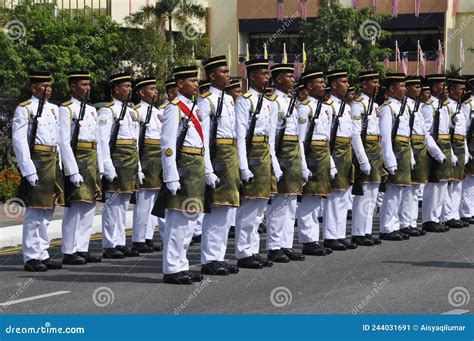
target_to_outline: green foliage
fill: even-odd
[[[380,48],[380,42],[387,38],[391,33],[379,29],[384,22],[389,19],[390,15],[379,15],[374,13],[372,8],[367,7],[358,11],[353,8],[347,8],[335,3],[327,7],[327,3],[320,8],[318,17],[301,24],[303,41],[306,45],[308,59],[307,68],[319,68],[325,71],[342,68],[348,69],[350,75],[356,75],[364,69],[370,67],[383,73],[384,69],[381,61],[391,53],[390,49]],[[361,32],[365,27],[367,29],[365,36],[372,34],[377,37],[375,41],[363,38]]]

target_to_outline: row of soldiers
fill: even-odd
[[[105,203],[102,218],[103,258],[133,257],[153,250],[154,215],[159,216],[158,223],[163,242],[163,270],[165,283],[188,284],[203,280],[202,274],[227,275],[245,268],[261,269],[277,262],[303,261],[306,255],[323,256],[339,251],[381,244],[382,240],[400,241],[433,232],[469,226],[474,216],[474,186],[472,97],[464,101],[466,83],[473,85],[474,77],[427,76],[425,85],[420,77],[390,72],[385,77],[386,100],[380,107],[375,100],[380,88],[380,75],[370,69],[359,74],[361,94],[349,104],[348,72],[344,70],[306,70],[296,85],[292,64],[269,64],[267,59],[247,60],[248,92],[239,96],[240,80],[231,81],[225,56],[217,56],[203,63],[210,89],[198,96],[198,69],[193,66],[177,67],[167,87],[168,102],[156,108],[156,79],[146,78],[132,82],[130,74],[122,73],[110,76],[113,100],[98,111],[86,103],[92,82],[88,72],[72,72],[68,75],[72,98],[58,107],[48,102],[52,89],[52,75],[48,72],[35,72],[30,75],[32,98],[17,107],[13,125],[13,137],[22,180],[20,195],[26,205],[23,236],[25,271],[44,271],[61,267],[61,263],[51,260],[47,251],[49,244],[46,229],[52,217],[55,204],[64,202],[66,206],[63,222],[63,264],[82,264],[101,260],[88,252],[96,201],[101,197]],[[186,254],[195,230],[202,224],[201,251],[201,272],[190,271]],[[225,261],[229,229],[235,225],[237,267]],[[125,246],[126,215],[131,199],[134,204],[132,247]],[[378,238],[372,234],[373,216],[381,188],[385,192],[381,206],[380,232]],[[260,255],[258,227],[265,214],[267,222],[266,246],[267,257]],[[346,219],[352,204],[352,235],[347,239]],[[296,220],[302,254],[293,249]],[[417,227],[419,198],[422,202],[422,229]],[[132,90],[141,98],[137,105],[129,105]],[[271,78],[276,88],[269,94],[267,88]],[[324,234],[320,239],[320,215]]]

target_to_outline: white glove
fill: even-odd
[[[70,176],[69,179],[72,184],[76,187],[80,187],[84,181],[82,176],[78,173],[75,174]]]
[[[145,176],[143,172],[139,171],[138,173],[138,177],[140,185],[144,185],[143,184],[145,178]]]
[[[458,160],[456,155],[453,152],[451,155],[451,162],[453,167],[456,167],[457,163],[458,165]]]
[[[29,182],[32,187],[34,187],[38,184],[39,180],[37,173],[36,173],[26,176],[27,181]]]
[[[364,174],[369,175],[370,175],[371,170],[371,166],[369,162],[364,162],[359,165],[360,167],[360,169]]]
[[[397,166],[391,166],[393,167],[388,167],[387,170],[391,175],[395,175],[397,171]]]
[[[413,158],[411,158],[411,169],[414,169],[416,166],[416,160]]]
[[[335,179],[336,175],[337,177],[338,172],[336,167],[332,167],[331,169],[330,167],[330,177],[331,179]]]
[[[166,186],[173,196],[176,196],[178,190],[182,189],[181,188],[179,181],[172,181],[170,182],[166,182]]]
[[[248,182],[252,180],[253,180],[254,175],[253,174],[249,169],[242,169],[241,171],[241,175],[242,179],[244,182]]]
[[[117,174],[114,169],[113,171],[109,173],[105,173],[104,175],[106,179],[110,182],[113,182],[116,177],[117,179]]]
[[[302,174],[303,177],[305,182],[308,182],[309,180],[312,176],[312,172],[307,168],[305,169],[303,169]]]
[[[205,182],[206,184],[214,189],[217,187],[220,182],[220,179],[215,175],[216,174],[212,172],[210,173],[205,174]]]
[[[281,170],[277,170],[274,175],[275,175],[276,180],[278,183],[281,179],[283,175],[283,172]]]
[[[467,152],[466,154],[465,152],[465,165],[472,159],[472,155],[471,154]]]
[[[436,161],[440,163],[441,164],[443,164],[445,162],[446,158],[444,155],[445,154],[440,154],[442,155],[436,155],[438,156],[434,157]]]

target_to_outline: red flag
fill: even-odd
[[[402,55],[402,64],[403,70],[405,74],[408,74],[408,52],[403,52]]]
[[[383,64],[385,68],[385,69],[389,69],[389,66],[390,62],[388,57],[387,57],[383,60]]]
[[[424,78],[426,75],[426,58],[424,53],[420,45],[419,47],[419,51],[420,57],[419,55],[421,66],[421,74]]]
[[[307,20],[307,0],[300,0],[300,11],[302,20],[305,21]]]
[[[415,16],[418,17],[419,17],[421,5],[421,0],[415,0]]]
[[[377,6],[377,0],[372,0],[372,5],[375,9]]]
[[[133,1],[129,0],[129,16],[132,12],[132,2]]]
[[[284,7],[283,0],[278,0],[278,21],[283,21],[283,11]]]
[[[442,73],[442,68],[444,64],[444,55],[442,49],[441,43],[439,40],[437,55],[436,61],[436,65],[437,73]]]
[[[358,0],[352,0],[352,3],[353,7],[357,9],[358,5]]]
[[[298,55],[295,56],[294,65],[294,77],[297,78],[299,77],[301,73],[301,69],[300,56]]]
[[[458,0],[453,0],[453,14],[454,16],[457,15],[458,11]]]
[[[398,17],[398,10],[399,4],[399,0],[393,0],[392,7],[392,14],[394,17]]]

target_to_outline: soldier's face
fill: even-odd
[[[34,83],[31,85],[31,89],[32,93],[36,98],[41,99],[43,96],[43,92],[45,92],[45,100],[49,100],[51,98],[52,92],[52,82],[42,82],[40,83]]]
[[[439,82],[432,84],[432,89],[431,89],[434,96],[438,96],[443,93],[443,92],[445,88],[445,82]]]
[[[425,90],[422,92],[421,99],[422,101],[426,102],[431,96],[431,91],[429,90]]]
[[[209,78],[213,84],[217,85],[220,89],[224,87],[230,83],[230,75],[229,68],[226,66],[222,66],[213,70],[213,72],[209,73]]]
[[[346,100],[349,104],[354,100],[355,96],[355,91],[348,91],[347,96],[347,100]]]
[[[71,89],[73,97],[77,99],[82,99],[88,94],[86,93],[90,93],[91,87],[91,81],[89,80],[83,80],[71,83]]]
[[[176,87],[172,87],[174,88],[169,88],[167,91],[168,101],[171,101],[175,99],[178,95],[178,88]]]
[[[270,78],[270,74],[268,70],[269,69],[261,69],[253,71],[250,75],[250,79],[252,80],[253,84],[257,89],[258,90],[263,88],[268,81],[269,83]]]
[[[114,97],[121,101],[124,101],[130,98],[130,96],[132,89],[132,83],[130,82],[122,82],[114,87]]]
[[[307,87],[308,92],[311,96],[320,98],[320,97],[324,96],[326,89],[326,84],[323,78],[318,78],[310,81]]]
[[[332,82],[331,86],[333,91],[336,96],[340,97],[344,97],[347,93],[349,88],[349,84],[347,76],[342,78],[336,79],[336,80]]]
[[[148,103],[152,103],[153,99],[157,96],[158,96],[158,91],[156,85],[149,85],[144,87],[139,91],[141,99]]]
[[[461,84],[457,84],[452,86],[449,88],[449,97],[454,100],[457,101],[460,99],[465,89],[465,85]]]
[[[377,93],[380,86],[380,84],[379,79],[371,79],[373,80],[368,80],[363,83],[363,89],[367,94],[371,95],[375,92],[374,91],[375,88]]]
[[[418,84],[410,86],[407,87],[407,92],[408,96],[414,99],[415,99],[420,95],[421,91],[421,86]]]
[[[399,82],[390,86],[389,88],[393,97],[399,100],[402,100],[406,93],[406,87],[405,82]]]
[[[276,79],[276,84],[283,88],[285,90],[289,92],[290,90],[294,88],[295,80],[294,75],[295,74],[287,72],[289,73],[283,73],[279,75]]]
[[[194,96],[198,93],[199,89],[198,82],[198,78],[196,77],[192,77],[190,78],[182,79],[178,80],[177,84],[178,86],[179,92],[183,94],[185,96],[190,97]]]

